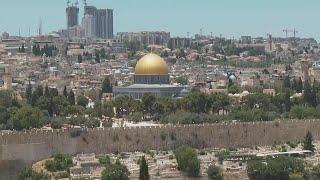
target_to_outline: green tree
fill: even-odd
[[[51,128],[54,129],[61,129],[63,124],[63,122],[61,118],[53,118],[51,121]]]
[[[85,96],[81,95],[77,97],[77,105],[79,105],[85,108],[86,108],[87,104],[88,106],[89,101]]]
[[[111,102],[107,102],[103,104],[102,107],[102,113],[103,115],[111,118],[114,117],[114,107],[112,103]]]
[[[259,160],[249,161],[247,165],[247,172],[250,179],[251,180],[269,180],[274,179],[285,180],[289,180],[290,176],[294,173],[296,173],[303,174],[305,179],[307,179],[304,175],[308,173],[305,169],[305,165],[303,160],[295,158],[287,157],[279,157],[277,158],[271,158],[266,160],[266,162],[260,161]]]
[[[39,85],[38,85],[35,91],[35,92],[37,95],[37,97],[40,97],[44,95],[43,92],[43,86]]]
[[[303,98],[304,103],[312,106],[315,107],[317,106],[316,95],[315,91],[312,89],[310,84],[309,81],[305,81],[304,89]]]
[[[135,100],[130,96],[126,95],[119,95],[118,97],[117,95],[113,102],[114,106],[115,107],[117,116],[119,116],[128,115],[132,113],[140,110],[141,106],[142,106],[140,102]],[[143,110],[139,111],[142,112],[142,111]]]
[[[153,94],[149,93],[145,93],[142,98],[141,100],[142,102],[143,108],[145,111],[145,113],[153,114],[154,106],[156,99],[156,98]]]
[[[99,157],[99,163],[104,166],[106,167],[107,166],[111,165],[111,160],[109,156],[107,155],[103,155]]]
[[[112,85],[109,77],[106,77],[103,82],[102,85],[102,93],[112,93]]]
[[[9,110],[10,112],[10,118],[9,120],[11,128],[17,130],[27,129],[36,128],[41,128],[44,124],[43,116],[44,118],[44,116],[41,110],[37,108],[34,108],[30,106],[24,106],[20,108],[13,108]]]
[[[70,90],[69,97],[68,95],[68,100],[70,105],[75,105],[75,96],[73,90]]]
[[[148,163],[147,163],[144,155],[140,160],[140,169],[139,176],[139,180],[149,180],[150,178],[149,172],[148,169]]]
[[[100,57],[99,52],[96,51],[95,54],[95,61],[96,63],[100,63]]]
[[[106,168],[102,173],[102,180],[129,180],[129,177],[130,173],[125,165],[122,165],[118,159],[115,164],[112,164],[108,166],[106,166]]]
[[[197,152],[193,149],[191,147],[185,146],[181,146],[183,147],[179,147],[174,153],[178,164],[178,169],[184,172],[189,176],[195,177],[199,176],[200,172],[200,161],[197,156]]]
[[[314,176],[319,179],[320,179],[320,164],[318,164],[312,168],[312,172],[311,172],[313,176]]]
[[[53,158],[53,160],[48,160],[45,162],[45,166],[47,170],[51,172],[64,171],[68,171],[71,166],[73,165],[72,158],[70,155],[66,154],[55,154]]]
[[[53,113],[59,116],[65,109],[69,104],[69,102],[68,102],[66,97],[61,95],[59,95],[52,98],[53,107],[52,105],[52,107]]]
[[[86,119],[84,123],[84,126],[88,128],[96,128],[100,126],[100,121],[96,118],[88,118],[90,119]]]
[[[207,171],[208,177],[212,180],[223,180],[223,173],[222,169],[216,166],[211,165],[211,167],[210,165]]]
[[[313,143],[313,136],[310,131],[308,131],[304,139],[303,144],[303,149],[305,150],[309,150],[313,152],[315,151],[315,147]]]
[[[208,113],[212,106],[212,102],[208,95],[204,93],[196,91],[188,94],[183,100],[183,106],[186,111],[188,111],[196,113]]]
[[[30,80],[29,82],[26,89],[26,97],[28,104],[31,104],[32,100],[32,86]]]
[[[44,95],[45,97],[49,97],[50,93],[49,95],[49,88],[47,84],[45,88]]]
[[[75,116],[83,115],[85,111],[85,108],[81,106],[77,105],[68,105],[70,106],[66,107],[65,112],[64,110],[65,115],[77,115]]]
[[[302,93],[303,89],[303,83],[301,78],[300,76],[297,84],[297,88],[296,89],[297,93]]]
[[[68,97],[68,95],[67,88],[68,87],[64,86],[63,94],[67,99]]]
[[[82,63],[83,62],[83,58],[82,55],[78,55],[77,58],[78,63]]]
[[[107,58],[106,52],[104,48],[102,48],[99,53],[100,53],[101,58]]]
[[[182,76],[180,76],[176,78],[176,82],[182,85],[187,85],[188,83],[188,79]]]
[[[25,46],[26,45],[22,44],[21,51],[23,54],[25,51]]]
[[[19,175],[18,179],[21,180],[44,180],[48,178],[45,174],[41,173],[38,173],[34,171],[30,168],[26,168],[24,169],[23,169],[21,173]]]
[[[289,117],[294,119],[294,118],[298,119],[313,118],[318,118],[319,116],[319,112],[317,112],[315,108],[306,106],[296,105],[297,106],[293,106],[290,111],[289,116]]]
[[[283,84],[284,88],[290,88],[291,86],[290,81],[290,77],[289,76],[285,76],[285,78]]]
[[[12,97],[12,95],[10,91],[0,90],[0,107],[8,108],[12,106],[13,106],[13,101],[14,101]]]

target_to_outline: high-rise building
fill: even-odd
[[[113,31],[113,9],[107,9],[107,38],[109,39],[113,38],[113,34],[114,36]]]
[[[67,23],[67,27],[68,29],[74,26],[78,25],[78,18],[79,8],[75,6],[71,6],[66,8]]]
[[[96,30],[95,26],[96,24],[96,20],[94,16],[89,14],[85,14],[82,20],[82,27],[84,31],[84,36],[87,37],[94,37],[95,35]]]
[[[169,32],[159,31],[144,31],[140,32],[119,32],[117,35],[120,41],[124,42],[125,41],[137,41],[143,44],[144,45],[167,45],[170,39],[170,34]]]
[[[113,10],[111,9],[97,9],[96,7],[92,6],[85,6],[84,11],[85,15],[92,15],[94,23],[94,34],[96,37],[108,39],[113,38]]]
[[[97,14],[97,37],[102,38],[106,38],[107,30],[107,10],[105,9],[98,9]]]

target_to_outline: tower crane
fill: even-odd
[[[293,33],[295,39],[297,33],[299,32],[295,29],[291,30],[286,28],[287,29],[285,29],[282,31],[286,34],[286,38],[288,38],[288,33]]]
[[[84,6],[87,6],[87,2],[88,1],[84,0],[83,1]]]

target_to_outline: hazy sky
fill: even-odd
[[[230,37],[237,37],[241,35],[266,36],[267,32],[278,36],[284,36],[283,29],[287,28],[291,29],[295,28],[299,31],[298,36],[320,38],[320,0],[112,0],[87,0],[90,5],[94,5],[100,8],[114,8],[114,22],[115,32],[129,31],[160,30],[170,31],[173,36],[186,36],[187,32],[192,34],[199,33],[201,27],[206,35],[212,32],[215,36],[220,34]],[[24,35],[29,35],[29,27],[31,30],[31,34],[34,34],[39,23],[39,17],[41,17],[43,25],[43,31],[48,32],[59,29],[65,28],[66,21],[65,14],[66,0],[0,0],[0,32],[7,31],[11,34],[18,34],[19,28]],[[80,3],[81,9],[79,21],[81,23],[83,5]]]

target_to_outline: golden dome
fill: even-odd
[[[168,67],[164,59],[163,59],[159,56],[153,53],[150,53],[141,58],[137,63],[135,69],[135,74],[138,75],[168,75],[168,71],[169,73]]]

